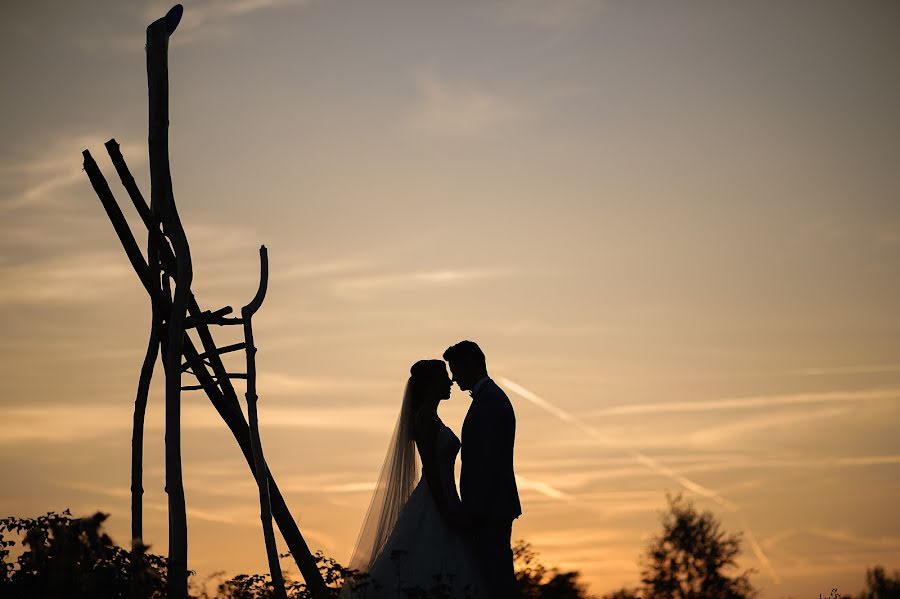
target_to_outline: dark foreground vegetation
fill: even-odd
[[[144,545],[133,552],[116,545],[101,527],[108,515],[100,513],[84,518],[73,518],[68,511],[31,518],[11,517],[0,519],[0,597],[11,599],[104,599],[111,598],[158,599],[166,597],[166,558],[148,552]],[[740,551],[740,536],[725,534],[711,512],[699,513],[679,496],[669,498],[669,508],[663,518],[663,532],[649,543],[642,559],[641,585],[605,595],[603,599],[746,599],[758,596],[749,579],[752,570],[730,575]],[[531,546],[521,541],[514,548],[517,575],[523,599],[591,599],[577,571],[562,571],[544,566]],[[197,599],[267,599],[274,596],[269,576],[244,574],[229,578],[217,574],[201,582],[191,576],[191,596]],[[900,571],[888,576],[881,566],[867,570],[867,589],[855,595],[842,595],[835,588],[828,599],[900,599]],[[352,574],[331,558],[317,554],[318,565],[333,596],[337,597],[346,575]],[[304,599],[312,596],[303,583],[286,576],[287,595],[292,599]],[[409,589],[409,597],[417,599],[448,597],[440,584],[430,589]]]

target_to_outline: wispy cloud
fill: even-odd
[[[611,545],[620,545],[624,542],[629,544],[639,537],[644,531],[636,529],[630,529],[621,527],[611,528],[598,528],[585,529],[570,529],[554,530],[537,532],[530,537],[530,542],[537,546],[570,547],[582,546],[587,547],[596,547],[601,545],[607,548]]]
[[[841,541],[862,546],[878,548],[887,548],[900,549],[900,537],[883,536],[877,537],[871,537],[855,534],[846,529],[835,529],[813,528],[808,531],[809,532],[834,541]]]
[[[601,11],[607,3],[603,0],[500,0],[497,4],[504,19],[516,23],[524,23],[551,28],[569,28],[586,22]]]
[[[711,411],[753,408],[826,402],[846,402],[900,399],[900,387],[888,387],[859,390],[850,390],[747,396],[709,400],[681,401],[620,405],[592,411],[591,416],[620,415],[683,412]]]
[[[99,163],[106,154],[103,144],[110,138],[97,134],[79,134],[56,138],[44,147],[27,147],[19,157],[0,165],[0,172],[9,191],[0,198],[0,209],[7,210],[52,203],[61,192],[77,184],[90,185],[82,167],[82,150],[90,149]],[[146,145],[128,140],[119,143],[132,171],[146,163]]]
[[[532,490],[552,499],[568,501],[572,501],[575,499],[563,492],[544,482],[517,474],[516,477],[516,482],[518,490]]]
[[[308,4],[310,0],[197,0],[185,8],[184,17],[172,39],[172,46],[186,45],[212,38],[228,37],[234,34],[234,21],[240,18],[262,10],[288,7]],[[169,3],[157,2],[147,7],[144,12],[144,20],[148,23],[164,15],[170,6]]]
[[[131,404],[121,404],[84,404],[77,406],[62,404],[3,408],[0,413],[3,424],[0,443],[12,444],[30,441],[51,442],[67,442],[131,431]],[[389,433],[396,421],[398,410],[396,405],[334,406],[288,406],[267,404],[260,407],[260,425],[262,430],[281,429],[307,429],[355,432]],[[225,424],[211,406],[187,403],[182,410],[182,425],[184,429],[224,428]],[[164,414],[152,411],[147,414],[146,430],[164,430]]]
[[[69,304],[80,304],[111,296],[111,290],[124,290],[141,287],[123,253],[108,251],[87,251],[72,255],[57,255],[45,260],[28,263],[17,263],[0,266],[0,278],[4,283],[0,291],[0,306],[14,305],[48,304],[58,305]]]
[[[693,473],[734,472],[741,470],[798,469],[800,470],[829,469],[837,467],[873,467],[900,464],[900,455],[882,455],[850,456],[825,456],[820,458],[767,456],[752,455],[727,457],[719,460],[715,455],[698,457],[691,461],[679,463],[678,471],[686,474]],[[581,495],[596,482],[627,478],[645,477],[650,473],[646,468],[624,465],[614,465],[604,466],[603,461],[590,458],[569,461],[565,464],[554,467],[530,463],[527,470],[540,473],[543,478],[558,488]],[[749,480],[736,483],[730,487],[736,489],[751,485]],[[667,462],[677,461],[666,456]],[[633,458],[628,458],[630,464]],[[724,494],[720,488],[719,493]]]
[[[425,286],[454,286],[504,275],[504,271],[493,269],[437,269],[391,274],[348,277],[336,280],[333,284],[336,292],[344,297],[360,299],[382,292],[418,288]]]
[[[870,374],[878,374],[895,373],[900,372],[900,364],[877,364],[873,365],[864,365],[810,368],[797,369],[788,371],[788,374],[803,376],[820,376],[843,375]]]
[[[842,466],[866,466],[873,465],[900,464],[900,455],[881,455],[879,456],[866,456],[844,457],[826,457],[823,460],[826,465]]]
[[[214,511],[187,507],[186,512],[189,517],[209,522],[224,524],[251,526],[256,525],[255,518],[256,513],[252,507],[238,504],[233,506],[219,507]],[[111,487],[100,485],[92,485],[76,481],[60,483],[61,487],[96,496],[101,496],[121,500],[130,499],[131,491],[125,487]],[[144,508],[160,513],[168,513],[169,509],[166,503],[144,501]]]
[[[799,537],[817,537],[811,543],[818,546],[822,539],[827,539],[832,546],[836,543],[841,543],[865,549],[892,550],[900,549],[900,537],[895,537],[884,535],[876,537],[857,534],[845,529],[834,529],[815,527],[811,528],[791,528],[782,530],[763,539],[760,543],[769,551],[773,551],[787,540]]]
[[[186,4],[183,18],[176,32],[171,39],[171,46],[176,47],[217,40],[226,40],[236,35],[235,22],[242,17],[268,9],[284,8],[308,4],[313,0],[195,0]],[[154,0],[134,10],[135,32],[127,35],[113,34],[102,37],[76,37],[74,43],[86,52],[115,51],[143,52],[145,44],[144,26],[165,15],[173,3],[163,0]]]
[[[271,273],[271,279],[288,280],[302,279],[331,276],[342,274],[349,272],[358,271],[370,266],[371,261],[361,258],[341,258],[343,259],[326,260],[321,262],[291,265],[291,266],[278,272]]]
[[[589,436],[606,446],[626,451],[639,463],[660,474],[677,482],[684,487],[702,496],[712,499],[717,503],[733,511],[738,510],[737,506],[714,491],[696,483],[683,476],[671,468],[665,466],[655,459],[644,454],[624,447],[612,440],[597,429],[570,413],[544,399],[527,389],[505,377],[498,377],[498,382],[504,387],[527,400],[561,420],[575,426]]]
[[[458,84],[451,84],[430,73],[418,73],[415,80],[417,93],[416,103],[407,121],[408,128],[415,132],[450,137],[464,137],[488,133],[497,128],[522,119],[530,112],[520,103],[472,85]]]
[[[651,470],[676,482],[686,489],[698,495],[712,500],[716,503],[732,512],[742,512],[740,506],[722,496],[714,490],[699,484],[653,458],[642,453],[629,449],[623,449],[638,462]],[[531,402],[565,422],[575,425],[584,432],[607,446],[615,446],[596,429],[578,418],[518,384],[504,377],[499,377],[498,382],[511,391]],[[749,526],[744,527],[755,555],[764,566],[769,574],[776,583],[780,581],[780,577],[775,571],[769,560],[756,540],[755,536]]]
[[[733,440],[747,433],[760,430],[769,430],[779,428],[784,429],[803,422],[837,417],[852,412],[852,407],[837,407],[806,411],[795,411],[761,415],[750,418],[744,418],[736,422],[731,422],[695,431],[687,435],[687,442],[696,447],[709,446],[717,446],[724,441]]]
[[[352,391],[370,391],[376,388],[390,389],[396,387],[396,382],[388,380],[358,379],[346,379],[323,377],[302,377],[286,373],[272,372],[266,372],[258,374],[260,392],[272,396],[288,396],[333,394],[337,392]]]

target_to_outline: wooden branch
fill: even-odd
[[[185,320],[185,329],[196,328],[201,326],[216,325],[225,326],[243,324],[242,318],[226,318],[219,316],[214,312],[204,311],[196,316],[192,315]]]
[[[152,297],[157,289],[156,284],[152,279],[148,270],[142,254],[120,209],[105,179],[89,151],[85,149],[83,153],[84,160],[83,167],[114,228],[122,244],[128,258],[146,290]]]
[[[248,379],[248,374],[244,373],[226,373],[226,379]],[[211,377],[217,382],[221,382],[218,376]]]
[[[256,293],[251,302],[242,308],[241,313],[243,319],[246,348],[247,380],[246,399],[252,452],[257,472],[265,472],[267,468],[263,453],[258,424],[256,382],[256,368],[255,357],[257,350],[254,344],[251,319],[261,306],[266,294],[268,278],[268,265],[266,246],[260,246],[260,282]],[[260,515],[274,593],[278,599],[287,599],[287,596],[281,571],[272,523],[271,504],[267,477],[257,477],[260,505]]]
[[[213,352],[204,352],[198,357],[203,360],[208,365],[210,364],[205,360],[211,355],[221,355],[227,353],[244,349],[246,346],[246,342],[241,342],[239,343],[218,348]],[[192,364],[187,362],[182,364],[182,370],[187,371]]]
[[[261,266],[260,267],[260,280],[257,291],[251,302],[242,308],[241,313],[242,317],[246,320],[250,319],[259,309],[264,301],[267,290],[268,274],[268,268],[267,251],[264,245],[259,249]],[[248,345],[252,348],[252,342],[248,340]],[[248,328],[245,325],[245,330]]]
[[[207,311],[204,313],[209,313],[211,317],[218,318],[226,315],[232,313],[233,310],[231,306],[226,306],[214,311]]]
[[[147,204],[134,179],[121,152],[118,142],[114,138],[106,141],[105,146],[122,183],[147,229],[148,233],[148,253],[152,244],[156,254],[155,258],[162,261],[167,271],[174,275],[175,268],[174,255],[167,240],[160,229],[159,219]],[[148,264],[155,265],[154,258],[148,255]],[[160,251],[163,247],[167,251]]]
[[[148,136],[151,189],[151,203],[158,212],[165,235],[170,239],[175,257],[175,289],[168,321],[168,346],[166,354],[165,417],[166,491],[168,498],[169,542],[167,582],[168,596],[173,599],[188,599],[187,526],[181,455],[181,361],[184,337],[184,324],[192,279],[192,267],[189,246],[179,219],[174,199],[169,163],[168,140],[169,111],[168,104],[168,45],[170,33],[175,30],[183,12],[181,5],[176,5],[166,16],[150,24],[146,31],[146,45],[149,109],[149,132]]]
[[[160,345],[160,336],[162,329],[161,319],[157,307],[152,304],[151,326],[147,348],[141,369],[135,401],[133,420],[131,486],[132,546],[132,552],[135,557],[142,553],[141,547],[143,543],[142,530],[142,498],[143,492],[142,479],[143,433],[146,409],[150,385],[156,360]]]

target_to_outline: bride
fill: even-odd
[[[454,466],[460,447],[459,438],[438,418],[437,407],[442,400],[449,399],[452,384],[442,360],[421,360],[412,366],[404,395],[400,414],[382,470],[349,566],[368,576],[357,582],[345,582],[340,595],[342,599],[374,599],[405,597],[415,587],[439,596],[459,598],[468,597],[486,599],[488,595],[470,545],[459,530],[467,522],[455,484]],[[418,461],[422,463],[422,478],[418,474]]]

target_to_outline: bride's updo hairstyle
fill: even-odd
[[[427,392],[436,380],[447,376],[446,364],[441,360],[429,359],[416,362],[410,369],[409,387],[412,403],[410,416],[414,415],[424,402],[428,399]]]

